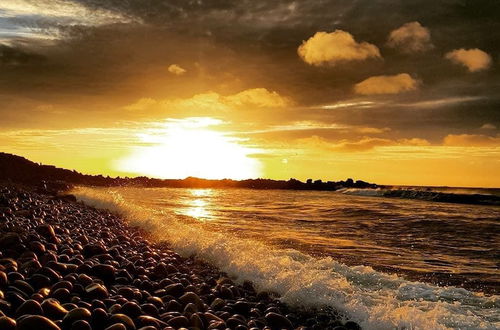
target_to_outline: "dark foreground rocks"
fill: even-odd
[[[0,329],[77,330],[95,329],[99,330],[210,329],[339,329],[359,329],[355,322],[340,322],[332,311],[304,312],[293,310],[266,292],[257,293],[250,282],[237,285],[223,273],[192,258],[183,258],[163,245],[152,245],[138,229],[129,227],[117,216],[76,203],[73,198],[52,196],[11,188],[0,187]]]

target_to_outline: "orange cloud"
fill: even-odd
[[[460,134],[456,135],[454,134],[450,134],[445,137],[443,141],[443,145],[448,146],[474,147],[500,147],[500,136],[493,137],[491,136],[476,134]]]
[[[429,49],[433,47],[431,40],[431,36],[430,32],[428,28],[424,27],[418,22],[411,22],[405,24],[397,29],[394,30],[390,33],[387,44],[391,47],[400,49],[403,52],[407,53],[411,53],[422,52]]]
[[[359,61],[371,58],[381,58],[380,52],[377,46],[366,42],[362,42],[358,43],[350,33],[341,30],[337,30],[331,33],[325,32],[318,32],[313,36],[299,46],[298,51],[299,56],[308,64],[317,66],[326,65],[337,65],[338,63],[350,61]]]
[[[491,56],[487,53],[477,48],[473,49],[466,49],[468,50],[462,48],[454,50],[445,54],[445,58],[453,62],[453,63],[465,66],[470,72],[475,72],[487,69],[490,67],[492,61]]]
[[[418,81],[413,78],[407,73],[403,73],[399,74],[390,76],[386,75],[379,76],[375,76],[368,78],[354,86],[354,91],[358,94],[366,95],[385,94],[396,94],[409,91],[416,90],[418,86]]]
[[[169,72],[175,75],[182,75],[186,73],[187,71],[183,68],[180,66],[176,64],[173,64],[169,66],[168,69]]]
[[[132,104],[125,107],[126,110],[150,114],[187,113],[191,111],[203,113],[214,113],[227,112],[233,110],[248,110],[264,108],[281,108],[294,104],[289,98],[285,97],[274,91],[270,91],[264,88],[254,88],[245,90],[235,94],[225,96],[215,92],[210,92],[197,94],[189,98],[182,98],[157,100],[149,98],[143,98]]]
[[[363,152],[372,150],[378,147],[391,146],[427,146],[431,144],[427,140],[418,138],[404,139],[395,140],[383,138],[364,137],[358,140],[348,140],[346,139],[332,142],[318,136],[312,136],[308,138],[299,139],[298,142],[310,148],[323,149],[335,152]]]

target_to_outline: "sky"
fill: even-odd
[[[164,178],[195,176],[210,178],[250,178],[342,180],[349,177],[382,184],[500,187],[500,77],[499,72],[500,28],[500,2],[495,0],[309,0],[240,0],[171,0],[0,0],[0,150],[21,155],[32,160],[89,173],[116,176],[146,175]]]

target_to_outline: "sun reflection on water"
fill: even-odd
[[[212,189],[191,189],[190,192],[191,196],[195,198],[186,202],[187,205],[189,205],[182,213],[185,215],[189,216],[201,221],[205,221],[210,219],[211,213],[208,208],[209,203],[206,199],[212,195],[213,193]]]

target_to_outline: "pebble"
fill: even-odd
[[[53,321],[43,316],[37,315],[27,315],[18,319],[17,324],[16,330],[60,330],[60,327],[56,325]]]

